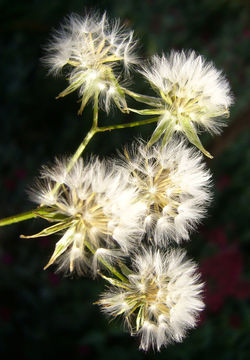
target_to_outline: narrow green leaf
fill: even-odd
[[[126,285],[127,284],[113,278],[108,277],[103,274],[99,271],[98,270],[98,274],[107,281],[113,285],[117,286],[118,287],[124,288],[128,290],[129,290],[128,286]]]
[[[75,230],[75,225],[73,225],[67,230],[63,236],[56,244],[54,252],[51,257],[48,263],[44,268],[44,270],[46,269],[55,262],[56,259],[67,249],[70,244],[72,240],[72,235],[74,234]]]
[[[173,129],[173,124],[171,120],[172,119],[162,119],[159,123],[152,135],[147,145],[150,147],[151,146],[165,133],[166,135],[166,139],[164,134],[165,141],[163,138],[163,141],[167,142],[168,137],[172,136],[174,130]]]
[[[45,211],[34,211],[37,215],[38,216],[48,221],[53,222],[62,222],[62,221],[67,219],[68,217],[66,215],[58,213],[54,210],[52,210],[47,212]]]
[[[142,305],[139,310],[137,315],[136,322],[136,330],[137,332],[140,328],[142,323],[143,323],[142,318],[144,318],[143,313],[143,308],[144,306]]]
[[[129,108],[128,109],[128,110],[138,114],[141,115],[160,115],[164,114],[165,110],[166,109],[161,108],[155,109],[144,109],[140,110]]]
[[[182,117],[181,116],[180,120],[182,127],[189,141],[194,145],[207,156],[207,157],[212,159],[214,157],[206,150],[205,149],[200,141],[199,136],[198,138],[197,132],[191,121],[188,118]]]
[[[162,147],[164,147],[170,140],[171,139],[174,132],[174,127],[171,121],[170,120],[165,131],[162,142]]]
[[[125,264],[120,261],[118,261],[119,266],[124,276],[125,275],[127,277],[133,273],[131,269],[128,268]]]
[[[32,235],[24,236],[26,235],[22,235],[19,237],[24,238],[35,238],[39,237],[48,236],[66,228],[70,226],[73,222],[74,221],[70,220],[68,221],[64,221],[53,225],[44,229],[40,232],[36,234]]]
[[[160,98],[143,95],[133,92],[127,89],[124,89],[124,90],[129,96],[133,97],[136,101],[152,106],[162,106],[163,104],[163,103]]]

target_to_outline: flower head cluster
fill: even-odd
[[[181,132],[185,134],[189,140],[207,155],[211,155],[205,151],[199,141],[197,134],[198,129],[204,128],[212,133],[218,134],[225,123],[219,118],[228,116],[229,112],[228,109],[232,102],[232,98],[230,91],[229,83],[222,74],[222,72],[217,70],[211,62],[206,62],[202,56],[196,55],[194,51],[184,52],[180,52],[172,51],[168,56],[162,55],[161,57],[156,55],[152,57],[150,63],[142,68],[141,72],[150,83],[153,88],[159,95],[161,99],[162,105],[158,107],[160,117],[157,128],[151,138],[151,142],[156,142],[163,134],[165,142],[175,132]]]
[[[60,29],[54,35],[51,42],[47,48],[48,54],[44,59],[50,68],[50,72],[57,74],[63,69],[65,69],[69,83],[68,87],[57,96],[62,97],[78,89],[81,100],[81,105],[79,113],[82,113],[85,105],[95,94],[100,95],[103,101],[106,111],[109,110],[111,100],[113,100],[122,111],[127,108],[124,92],[121,87],[120,83],[120,77],[115,75],[115,71],[119,66],[123,65],[126,70],[137,61],[134,51],[135,43],[132,31],[127,31],[124,27],[120,25],[119,19],[112,23],[108,21],[105,12],[102,18],[95,14],[81,18],[75,15],[71,15]]]
[[[44,218],[52,224],[30,238],[60,233],[60,238],[46,267],[57,262],[58,269],[68,273],[85,274],[89,269],[93,275],[99,274],[111,284],[98,303],[104,312],[113,317],[123,316],[131,334],[141,337],[140,348],[147,351],[150,347],[158,349],[173,341],[181,342],[187,330],[195,326],[198,315],[204,306],[201,295],[203,287],[196,264],[185,258],[186,252],[176,247],[184,240],[189,240],[190,233],[204,216],[211,199],[211,175],[204,165],[201,154],[187,145],[186,140],[176,137],[176,133],[184,134],[188,140],[206,155],[212,157],[204,148],[199,139],[198,132],[203,128],[216,135],[226,123],[220,119],[229,115],[229,108],[233,101],[228,82],[221,72],[194,51],[182,52],[171,51],[169,55],[155,56],[139,70],[157,93],[156,97],[136,93],[127,89],[124,84],[124,75],[128,75],[130,67],[138,62],[134,52],[136,42],[133,38],[133,32],[120,25],[119,21],[110,22],[106,16],[92,13],[84,18],[72,14],[54,35],[48,47],[45,61],[53,74],[65,73],[69,84],[57,97],[63,97],[77,90],[80,97],[80,115],[89,100],[94,99],[92,127],[71,159],[56,160],[52,167],[44,167],[31,196],[39,206],[32,214]],[[142,141],[135,142],[130,150],[125,149],[122,159],[101,161],[95,157],[84,163],[80,156],[94,133],[152,123],[159,122],[147,145]],[[98,113],[100,105],[109,112],[111,101],[123,112],[132,111],[141,115],[155,115],[150,119],[115,125],[98,126]],[[150,107],[146,109],[127,108],[125,94]],[[103,269],[109,270],[110,275],[106,275]]]
[[[147,210],[146,216],[144,222],[145,229],[157,244],[166,244],[166,240],[175,240],[178,244],[182,239],[189,240],[189,233],[201,219],[204,215],[208,204],[211,197],[210,192],[210,182],[211,176],[209,171],[205,169],[201,155],[191,148],[187,147],[184,141],[172,141],[163,148],[159,143],[149,148],[142,142],[135,143],[131,156],[127,150],[125,153],[125,169],[130,172],[129,182],[136,188],[141,200],[145,202]]]
[[[140,223],[145,211],[145,205],[139,201],[135,202],[136,190],[129,187],[123,172],[96,159],[92,159],[85,167],[81,159],[68,171],[68,160],[57,161],[53,168],[44,167],[41,173],[41,179],[37,185],[37,189],[33,190],[33,200],[45,207],[43,217],[56,224],[31,237],[49,235],[61,230],[62,238],[57,242],[55,250],[47,266],[55,262],[59,262],[59,269],[72,272],[83,273],[87,270],[87,265],[91,266],[93,271],[96,272],[98,260],[108,257],[110,262],[113,258],[128,254],[128,252],[140,238],[142,234]]]
[[[159,351],[162,346],[174,341],[180,342],[185,335],[186,330],[195,326],[197,317],[199,313],[204,307],[201,294],[203,285],[200,281],[200,276],[197,272],[197,268],[195,264],[189,260],[185,260],[185,252],[180,250],[173,250],[163,253],[156,251],[147,251],[145,250],[142,255],[138,255],[134,258],[133,265],[133,270],[129,276],[127,283],[118,283],[103,294],[99,302],[104,312],[115,317],[120,315],[124,316],[129,329],[133,335],[141,335],[140,349],[147,350],[151,347],[156,347]]]

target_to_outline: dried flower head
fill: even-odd
[[[130,331],[132,335],[139,335],[141,338],[140,348],[147,351],[150,347],[158,349],[172,341],[181,342],[186,333],[186,330],[195,326],[197,317],[199,313],[204,307],[201,294],[203,285],[200,281],[200,276],[197,272],[197,266],[191,261],[185,259],[185,252],[180,250],[171,250],[163,254],[158,251],[145,251],[142,255],[138,255],[134,258],[133,269],[126,282],[117,281],[107,292],[103,294],[99,302],[104,312],[115,317],[123,315]]]
[[[124,92],[119,83],[120,82],[121,64],[127,71],[131,65],[136,63],[137,59],[134,52],[134,48],[136,43],[133,38],[133,32],[125,29],[118,20],[111,22],[108,21],[105,12],[102,18],[96,14],[92,14],[82,18],[76,15],[71,15],[61,27],[54,35],[47,49],[48,54],[44,59],[50,68],[50,72],[57,74],[64,68],[70,85],[60,93],[58,97],[63,97],[78,89],[81,100],[80,114],[83,110],[88,100],[96,94],[102,98],[106,111],[109,111],[110,103],[112,99],[122,111],[127,107]],[[116,76],[116,70],[120,71]]]
[[[149,148],[142,142],[135,143],[131,152],[125,151],[125,162],[124,166],[130,174],[129,182],[137,188],[140,199],[146,203],[147,211],[144,223],[146,232],[159,244],[164,244],[168,240],[175,240],[178,244],[182,239],[188,240],[190,231],[194,229],[204,215],[211,196],[210,193],[211,177],[210,172],[206,170],[200,154],[192,148],[187,147],[184,141],[172,139],[164,148],[158,143]]]
[[[221,72],[215,68],[212,62],[208,62],[200,55],[196,55],[194,51],[182,52],[171,51],[168,56],[153,56],[151,62],[140,71],[150,83],[153,88],[160,96],[162,104],[158,108],[160,117],[157,127],[151,138],[151,143],[155,143],[163,134],[165,143],[171,137],[174,132],[180,132],[185,134],[190,141],[208,156],[212,157],[202,146],[198,137],[197,131],[203,128],[212,133],[218,134],[226,123],[220,118],[229,116],[229,107],[232,103],[232,96],[230,93],[230,87],[228,82]]]
[[[88,264],[95,274],[99,260],[109,262],[128,253],[131,248],[141,235],[141,218],[145,211],[144,204],[134,199],[138,196],[135,190],[129,187],[122,170],[117,169],[111,165],[93,158],[85,167],[82,160],[78,161],[68,173],[68,160],[57,161],[53,167],[44,167],[41,173],[41,179],[37,184],[36,188],[32,190],[33,201],[43,205],[41,216],[55,224],[30,237],[46,236],[61,231],[63,236],[57,243],[53,254],[47,267],[56,261],[59,265],[59,269],[71,272],[75,271],[79,274],[86,272]]]

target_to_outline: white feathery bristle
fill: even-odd
[[[164,106],[166,110],[160,119],[158,124],[159,128],[166,120],[173,122],[173,128],[177,131],[183,131],[181,116],[187,118],[195,127],[204,128],[212,133],[218,134],[226,124],[225,121],[219,120],[220,117],[227,117],[228,113],[228,108],[234,103],[229,84],[222,72],[216,69],[213,63],[206,61],[204,57],[195,53],[194,51],[183,51],[179,52],[172,50],[168,56],[164,55],[160,56],[154,55],[149,63],[143,66],[141,72],[153,87],[159,94],[163,93],[168,100]]]
[[[84,164],[81,158],[74,164],[70,165],[71,159],[56,160],[54,167],[42,167],[41,178],[31,192],[33,200],[48,207],[52,214],[59,218],[59,226],[65,222],[65,226],[61,229],[65,231],[57,245],[50,264],[56,261],[60,269],[67,271],[67,265],[71,273],[77,269],[82,274],[86,263],[85,252],[89,252],[88,266],[95,276],[98,266],[98,258],[102,257],[107,263],[112,263],[138,245],[143,235],[143,219],[146,209],[144,203],[139,200],[137,191],[128,183],[128,175],[124,169],[109,161],[101,161],[94,157]],[[60,243],[67,233],[67,244]],[[73,233],[68,237],[68,227],[73,228]],[[97,251],[93,258],[91,252]],[[79,265],[81,258],[84,265]]]
[[[112,316],[125,315],[129,329],[133,335],[137,335],[141,337],[140,348],[146,351],[150,348],[157,348],[157,350],[171,342],[175,341],[180,342],[186,334],[187,330],[195,326],[199,312],[205,307],[202,298],[203,283],[200,280],[200,276],[197,272],[197,266],[191,261],[185,258],[186,254],[183,250],[170,250],[164,253],[156,250],[148,250],[144,249],[140,255],[136,255],[133,259],[133,273],[127,277],[129,281],[124,287],[117,284],[110,288],[109,291],[103,294],[99,302],[104,312]],[[126,303],[126,307],[122,307],[122,303]]]
[[[136,42],[133,37],[133,32],[128,30],[120,24],[119,20],[112,22],[107,19],[106,13],[101,17],[96,13],[94,13],[82,18],[73,14],[69,16],[59,30],[55,31],[51,41],[47,48],[47,54],[43,59],[49,68],[51,73],[58,74],[67,65],[67,78],[69,82],[69,87],[62,92],[59,96],[65,96],[73,91],[78,90],[83,102],[86,102],[98,92],[100,104],[108,113],[112,99],[121,109],[127,107],[125,97],[121,92],[119,83],[123,69],[127,72],[132,65],[139,62],[135,53],[135,48]],[[116,91],[109,91],[110,88]],[[84,110],[81,108],[80,113]]]
[[[138,196],[147,208],[144,219],[144,227],[149,237],[153,237],[158,245],[164,245],[167,241],[174,240],[178,243],[184,240],[188,240],[190,232],[195,229],[197,225],[204,216],[211,199],[211,174],[205,167],[202,157],[199,152],[187,146],[185,141],[178,139],[172,139],[164,148],[159,142],[148,148],[141,140],[133,144],[130,151],[127,151],[127,157],[123,157],[122,167],[130,174],[129,181],[137,190]]]

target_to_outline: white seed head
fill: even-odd
[[[141,338],[140,348],[146,351],[151,347],[159,349],[173,341],[182,341],[185,335],[187,330],[194,327],[199,313],[204,307],[201,294],[204,285],[200,282],[200,276],[197,272],[197,267],[192,261],[185,259],[185,252],[180,250],[170,250],[164,254],[158,251],[148,250],[144,250],[142,254],[135,257],[133,263],[133,273],[128,276],[128,283],[123,287],[118,284],[109,289],[109,291],[103,294],[99,303],[105,313],[113,316],[124,315],[129,329],[133,335],[139,335]],[[126,307],[122,305],[125,301]]]
[[[88,101],[96,93],[100,93],[99,97],[106,111],[108,112],[112,98],[121,107],[126,107],[126,101],[121,89],[120,80],[123,69],[127,72],[132,65],[137,63],[138,61],[134,51],[136,42],[133,38],[133,32],[128,30],[120,24],[119,20],[113,21],[109,21],[105,13],[101,18],[98,14],[91,14],[82,18],[76,15],[69,16],[59,30],[55,32],[50,43],[47,48],[47,56],[43,59],[49,68],[51,73],[56,74],[60,73],[63,69],[67,70],[66,78],[69,80],[69,86],[59,94],[59,97],[67,95],[73,91],[78,90],[83,100],[79,112],[80,114]]]
[[[182,240],[188,240],[190,231],[193,230],[203,217],[211,198],[210,190],[211,184],[211,177],[210,172],[206,170],[200,154],[192,148],[186,146],[184,141],[173,139],[167,146],[163,147],[158,143],[149,148],[142,142],[134,143],[130,152],[126,151],[123,166],[130,174],[129,180],[132,185],[136,187],[140,197],[146,205],[147,209],[144,224],[146,232],[155,239],[158,245],[163,245],[169,240],[174,240],[178,243]]]
[[[218,134],[226,123],[219,118],[228,117],[228,109],[233,101],[229,84],[222,72],[216,69],[212,62],[206,61],[204,57],[195,53],[194,51],[183,51],[179,52],[172,50],[169,55],[153,56],[151,60],[147,65],[143,66],[141,72],[150,83],[155,90],[162,98],[165,111],[159,120],[158,127],[161,127],[164,121],[172,122],[174,131],[186,132],[183,126],[185,120],[189,121],[195,128],[204,128],[212,133]]]
[[[44,167],[41,174],[41,178],[32,192],[32,197],[34,201],[47,207],[47,212],[43,216],[49,220],[57,222],[64,234],[57,244],[49,264],[57,262],[62,270],[71,272],[78,268],[80,274],[87,270],[85,263],[89,265],[94,275],[98,269],[99,259],[104,259],[108,262],[112,262],[126,254],[139,242],[143,234],[142,218],[145,213],[144,203],[138,200],[137,191],[129,185],[123,169],[110,162],[100,161],[93,157],[85,166],[82,159],[78,160],[71,169],[67,172],[70,160],[56,160],[55,175],[52,167]],[[75,261],[80,262],[80,257],[83,263],[75,265]],[[90,260],[86,262],[86,252],[87,252]],[[96,251],[94,258],[90,252]],[[60,182],[55,181],[59,178]]]

